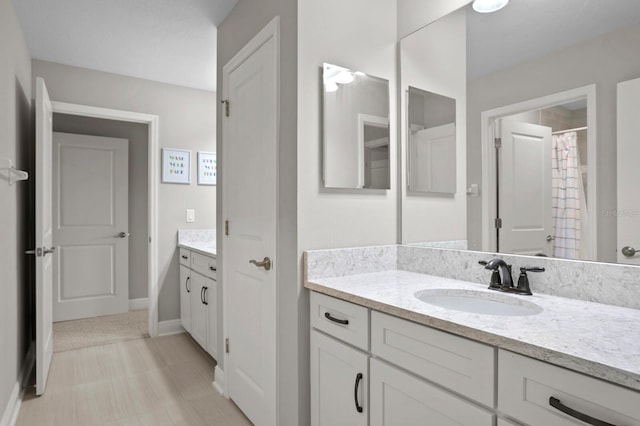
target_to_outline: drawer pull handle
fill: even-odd
[[[356,409],[358,413],[362,413],[363,411],[363,407],[359,404],[358,397],[358,390],[360,382],[363,378],[363,374],[359,372],[356,376],[354,391],[354,400]]]
[[[343,325],[347,325],[349,324],[349,320],[343,320],[333,317],[329,312],[325,312],[324,314],[325,318],[333,322]]]
[[[185,281],[185,286],[187,293],[190,293],[190,288],[189,284],[190,280],[190,277],[187,277]]]
[[[616,426],[612,424],[595,418],[588,415],[575,410],[566,406],[558,399],[554,397],[549,397],[549,405],[566,414],[593,426]]]
[[[212,271],[216,271],[216,268],[212,266],[209,266],[209,269]]]
[[[185,260],[188,259],[188,256],[184,255],[181,256],[183,260],[184,258]]]

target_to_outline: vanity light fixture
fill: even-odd
[[[336,83],[343,84],[347,84],[353,82],[354,78],[352,73],[348,70],[344,70],[339,73],[339,74],[335,76],[334,80]]]
[[[348,84],[354,81],[354,73],[348,69],[341,67],[333,65],[328,64],[324,64],[324,83],[326,92],[333,92],[337,91],[339,87],[338,84]]]
[[[509,0],[475,0],[472,5],[473,9],[477,12],[482,13],[491,13],[499,10],[506,6]]]

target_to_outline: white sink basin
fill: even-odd
[[[544,310],[534,303],[521,299],[527,296],[509,296],[499,293],[457,289],[433,289],[431,290],[424,290],[414,293],[416,298],[426,303],[443,308],[470,313],[488,315],[516,316],[536,315]]]

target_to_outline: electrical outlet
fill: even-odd
[[[186,221],[187,223],[191,223],[195,222],[195,210],[193,209],[187,209],[186,212]]]

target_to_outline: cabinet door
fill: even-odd
[[[213,358],[217,360],[217,337],[218,335],[217,330],[218,326],[217,317],[217,299],[218,285],[216,280],[212,278],[207,278],[207,290],[205,294],[205,299],[207,303],[208,315],[208,333],[206,350]]]
[[[493,414],[447,392],[376,359],[370,359],[370,404],[371,408],[370,421],[371,426],[394,426],[398,425],[409,426],[415,425],[456,426],[466,425],[471,426],[493,426]]]
[[[314,330],[311,333],[311,426],[318,426],[364,426],[368,424],[368,356],[364,353],[323,334]]]
[[[207,278],[191,270],[191,335],[202,348],[207,348],[208,320],[208,307],[206,304],[205,293],[207,290]]]
[[[187,332],[191,332],[191,292],[190,292],[192,285],[190,277],[190,269],[182,264],[181,263],[179,277],[180,275],[180,313],[181,325]]]

